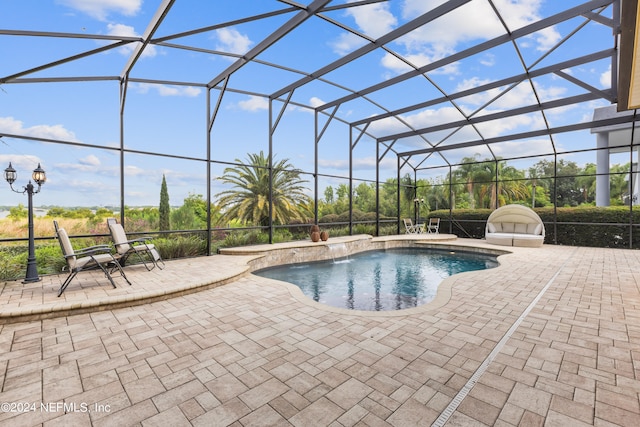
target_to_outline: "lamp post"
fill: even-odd
[[[35,254],[34,234],[33,207],[32,196],[40,191],[42,185],[46,180],[46,174],[39,164],[32,174],[32,178],[38,186],[36,190],[30,179],[28,184],[23,187],[23,192],[13,188],[13,184],[17,178],[17,172],[12,166],[10,161],[9,167],[5,169],[4,174],[5,180],[9,183],[11,190],[17,193],[27,193],[28,197],[28,258],[25,279],[22,283],[27,283],[41,281],[38,275]]]
[[[422,203],[424,203],[424,198],[414,198],[415,209],[416,213],[416,224],[419,224],[420,222],[420,208]]]

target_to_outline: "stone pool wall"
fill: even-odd
[[[395,238],[376,238],[366,235],[348,236],[331,239],[325,242],[313,242],[307,241],[237,248],[232,248],[220,251],[221,254],[230,255],[256,255],[255,259],[249,261],[250,272],[279,265],[288,264],[304,263],[334,259],[336,260],[344,258],[350,255],[366,251],[399,248],[432,248],[442,250],[450,250],[489,253],[496,255],[501,255],[509,252],[502,250],[488,250],[484,248],[462,247],[447,241],[432,241],[421,239],[409,239],[402,236]]]

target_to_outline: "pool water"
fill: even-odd
[[[438,286],[444,278],[461,272],[478,270],[496,267],[498,263],[495,256],[472,253],[439,251],[421,249],[406,248],[364,252],[336,260],[280,266],[253,272],[259,276],[284,281],[297,285],[305,295],[317,302],[336,307],[359,310],[376,311],[389,311],[415,307],[429,302],[435,298]]]

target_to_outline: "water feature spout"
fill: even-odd
[[[334,243],[326,245],[330,253],[334,263],[337,263],[336,258],[345,258],[344,262],[349,262],[349,256],[347,246],[345,243]],[[337,262],[342,262],[341,260]]]
[[[292,249],[292,256],[291,254],[292,263],[296,264],[297,263],[301,262],[301,255],[299,254],[297,249]]]

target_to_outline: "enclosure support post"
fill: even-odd
[[[496,158],[494,161],[495,163],[495,177],[494,175],[495,183],[495,204],[493,208],[493,209],[497,209],[500,205],[499,202],[499,193],[500,195],[499,188],[499,162]]]
[[[401,218],[400,203],[400,192],[401,188],[400,186],[401,164],[401,156],[397,154],[397,195],[396,199],[397,211],[397,234],[400,234],[400,222]]]
[[[120,144],[119,148],[120,176],[120,222],[124,227],[125,211],[125,203],[124,194],[125,194],[124,181],[124,113],[127,89],[127,80],[123,79],[120,83],[120,109],[119,113],[120,125],[119,134]]]
[[[207,216],[206,226],[207,228],[207,255],[211,255],[212,238],[211,233],[212,230],[211,225],[211,146],[212,143],[211,134],[213,126],[221,105],[223,97],[225,94],[229,78],[226,78],[216,102],[215,108],[211,111],[211,89],[209,86],[207,93],[207,135],[206,139],[207,147],[207,167],[206,171],[207,179],[207,210],[206,208]]]
[[[379,227],[380,223],[380,202],[379,193],[380,171],[380,157],[379,159],[380,151],[380,143],[376,141],[376,189],[375,193],[376,197],[376,225],[375,232],[376,236],[379,236],[380,231]]]
[[[554,221],[553,219],[554,233],[554,244],[557,244],[557,205],[558,201],[557,188],[557,152],[554,152],[554,163],[553,184],[554,192],[553,209],[553,215]]]
[[[629,248],[633,250],[633,208],[635,203],[634,198],[634,184],[635,180],[633,162],[634,143],[637,109],[634,109],[633,115],[634,119],[631,126],[631,134],[629,152],[629,180],[628,184],[629,200]]]
[[[452,173],[452,167],[453,166],[449,165],[449,233],[452,234],[453,232],[453,209],[454,199],[452,181],[453,178]]]

